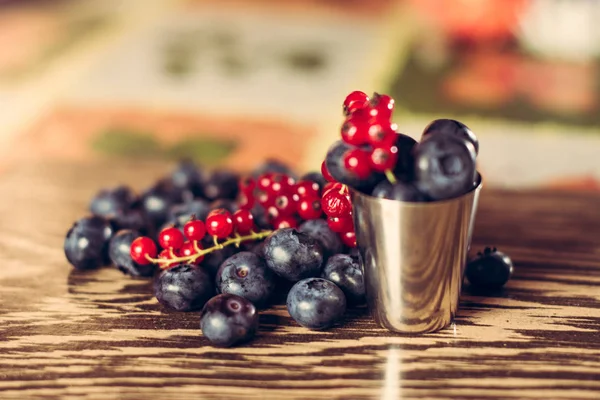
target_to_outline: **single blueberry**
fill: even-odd
[[[315,172],[310,172],[302,176],[299,181],[307,180],[309,181],[316,182],[319,186],[319,187],[321,191],[326,184],[327,184],[327,180],[325,179],[320,171],[313,171]]]
[[[414,148],[416,187],[422,192],[434,200],[440,200],[447,199],[462,195],[470,191],[473,187],[476,170],[476,156],[472,143],[451,135],[429,135]]]
[[[184,224],[189,221],[192,215],[195,215],[197,219],[205,220],[211,209],[211,207],[207,201],[202,199],[195,199],[191,201],[171,206],[168,211],[168,221],[172,224],[179,228],[183,228]]]
[[[305,233],[320,243],[324,251],[325,258],[333,255],[342,252],[343,248],[343,243],[339,235],[330,229],[326,220],[319,219],[305,221],[298,227],[299,232]]]
[[[213,201],[219,199],[235,199],[238,193],[238,175],[232,172],[224,170],[216,170],[207,175],[203,183],[203,189],[204,195],[208,200]]]
[[[477,137],[467,126],[460,122],[452,119],[438,119],[431,122],[424,130],[422,135],[422,139],[433,134],[440,134],[453,136],[470,142],[474,147],[476,154],[478,154],[479,144]]]
[[[257,203],[256,202],[250,211],[254,219],[254,222],[257,227],[263,230],[271,229],[271,225],[270,223],[268,214],[264,207]]]
[[[275,276],[271,270],[266,266],[265,260],[254,253],[244,251],[233,255],[224,261],[217,272],[216,283],[221,293],[226,293],[235,294],[245,298],[250,301],[258,307],[264,307],[275,290]]]
[[[157,276],[154,282],[154,294],[157,299],[163,306],[179,311],[189,311],[202,308],[206,302],[215,294],[215,289],[213,280],[209,274],[201,267],[185,264],[181,264],[163,271]]]
[[[287,165],[281,161],[274,159],[268,159],[260,165],[254,169],[251,175],[255,178],[267,173],[279,173],[284,174],[291,177],[295,179],[297,177],[291,168]]]
[[[365,289],[364,284],[363,269],[359,258],[344,254],[336,254],[328,259],[323,272],[322,277],[336,284],[344,293],[349,304],[362,304],[365,300]]]
[[[371,193],[374,186],[384,178],[382,174],[373,173],[366,179],[360,179],[348,171],[346,169],[344,165],[344,154],[353,148],[352,146],[340,140],[332,144],[327,153],[325,161],[327,169],[334,179],[339,182],[350,186],[355,189],[368,193]]]
[[[373,191],[372,196],[385,199],[409,202],[426,202],[428,199],[426,195],[418,190],[413,184],[400,181],[392,185],[389,181],[382,181],[377,185]]]
[[[150,234],[152,223],[144,212],[138,209],[130,209],[115,215],[109,220],[115,231],[129,229],[136,231],[143,235],[147,235]]]
[[[309,278],[297,282],[291,289],[288,295],[286,304],[290,316],[300,325],[310,329],[324,329],[330,327],[342,319],[346,309],[346,299],[342,290],[332,282],[328,280],[320,278]]]
[[[223,248],[212,252],[205,255],[201,263],[202,267],[212,276],[215,277],[222,263],[228,258],[235,254],[238,250],[233,246],[227,246]],[[201,241],[204,249],[214,246],[213,238],[208,235]]]
[[[194,197],[200,197],[203,195],[202,190],[202,170],[191,160],[181,160],[176,168],[172,173],[170,178],[174,186],[181,189],[190,191]]]
[[[170,207],[175,204],[183,202],[183,194],[178,188],[174,187],[170,180],[161,180],[154,186],[148,190],[141,196],[140,203],[142,209],[146,214],[154,226],[158,227],[165,223],[168,217]]]
[[[512,261],[510,257],[494,248],[487,247],[483,252],[479,252],[474,258],[467,263],[465,274],[471,285],[477,288],[488,289],[497,289],[502,287],[509,280],[512,275],[514,268]]]
[[[67,233],[64,243],[64,250],[67,260],[77,269],[92,269],[108,263],[108,249],[109,241],[113,234],[113,230],[108,221],[101,217],[97,216],[91,216],[82,218],[75,222]]]
[[[232,294],[221,294],[214,297],[208,301],[202,310],[200,321],[200,327],[204,336],[214,345],[222,347],[228,347],[248,341],[254,337],[258,329],[259,320],[257,311],[254,305],[249,301],[239,296]]]
[[[109,257],[113,265],[126,274],[133,276],[149,277],[153,275],[155,270],[155,264],[141,265],[133,261],[130,254],[131,245],[134,240],[142,235],[139,232],[131,230],[120,230],[112,237],[109,243]]]
[[[135,196],[133,192],[129,187],[124,186],[120,186],[111,190],[102,190],[94,196],[89,206],[89,209],[92,214],[106,218],[110,218],[127,211],[135,200]]]
[[[417,143],[416,140],[409,136],[398,132],[396,139],[395,144],[398,149],[398,159],[394,168],[393,172],[396,178],[402,181],[407,182],[414,180],[414,166],[413,149]]]
[[[300,232],[293,228],[284,228],[277,230],[273,233],[265,240],[264,250],[264,257],[268,267],[281,277],[291,281],[298,281],[305,278],[319,275],[324,259],[323,250],[319,242],[305,233]]]

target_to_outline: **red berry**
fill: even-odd
[[[262,189],[256,188],[254,191],[253,196],[256,201],[261,205],[266,208],[270,206],[274,203],[275,198],[276,197],[271,195],[265,190],[267,189]]]
[[[269,188],[267,188],[267,193],[272,196],[276,197],[282,194],[287,194],[292,192],[295,184],[295,180],[287,175],[278,173],[272,176],[271,180],[271,184]]]
[[[183,245],[184,239],[183,233],[178,229],[174,227],[169,227],[164,229],[159,233],[158,237],[158,241],[160,245],[163,249],[170,249],[168,248],[179,249]]]
[[[251,196],[255,187],[256,187],[256,181],[251,177],[244,177],[239,180],[238,184],[240,192],[247,195],[247,196]]]
[[[329,182],[324,186],[323,191],[323,195],[325,195],[328,191],[333,190],[341,191],[344,187],[344,185],[338,182]]]
[[[223,209],[215,209],[209,213],[206,219],[206,227],[207,231],[211,236],[215,236],[220,239],[227,238],[233,231],[234,226],[233,221],[231,214],[227,210]]]
[[[192,241],[188,241],[184,243],[179,252],[181,257],[189,257],[194,255],[197,254],[196,249],[196,247],[201,250],[202,250],[202,246],[200,243],[196,242],[196,246],[194,246],[194,242]],[[200,255],[196,260],[192,262],[192,261],[188,262],[191,264],[198,265],[204,259],[204,255]]]
[[[370,154],[370,164],[372,168],[376,171],[380,172],[384,172],[388,170],[392,170],[395,166],[398,158],[398,149],[396,145],[389,146],[385,146],[375,147]]]
[[[321,167],[321,172],[324,178],[329,182],[336,182],[336,180],[332,177],[327,168],[325,161],[323,161]]]
[[[356,247],[357,243],[356,242],[356,238],[355,233],[353,230],[344,233],[340,235],[342,241],[346,246],[351,247]]]
[[[370,124],[367,136],[368,143],[374,146],[386,145],[386,144],[390,145],[394,144],[397,136],[396,131],[396,125],[386,121],[377,118],[370,121]]]
[[[345,99],[343,105],[343,111],[345,114],[349,114],[358,109],[365,107],[369,103],[369,98],[364,92],[360,91],[354,91],[348,95]]]
[[[271,185],[271,178],[272,174],[271,173],[267,173],[260,176],[259,177],[256,182],[256,187],[264,190],[268,189]]]
[[[245,192],[240,192],[238,196],[237,201],[238,206],[242,209],[250,209],[254,206],[255,200],[252,193],[248,194],[244,193]]]
[[[369,112],[371,116],[380,118],[380,119],[389,121],[392,116],[394,108],[394,99],[387,95],[382,94],[374,93],[373,97],[369,100],[369,104],[370,108]]]
[[[242,235],[250,233],[254,227],[254,220],[253,216],[250,211],[242,209],[237,211],[233,214],[233,218],[236,232]]]
[[[130,249],[130,255],[134,262],[140,265],[147,265],[153,263],[147,259],[147,257],[156,258],[157,254],[157,249],[156,244],[151,238],[147,237],[137,237],[132,243]]]
[[[273,220],[272,225],[274,229],[292,228],[296,228],[298,225],[297,219],[292,216],[283,216],[277,218]]]
[[[321,201],[316,197],[311,198],[307,198],[301,199],[297,206],[297,212],[300,217],[304,220],[318,219],[321,217],[322,213]]]
[[[349,216],[352,210],[352,205],[349,198],[344,194],[342,194],[338,191],[330,190],[322,197],[321,201],[321,205],[323,210],[328,217],[344,217]]]
[[[355,175],[360,179],[364,179],[368,178],[372,171],[369,162],[369,154],[362,150],[357,148],[357,149],[348,150],[344,155],[344,165],[347,171]]]
[[[299,199],[305,198],[320,197],[320,188],[318,183],[312,181],[306,180],[298,182],[295,186],[295,193],[298,195]]]
[[[293,196],[285,194],[281,194],[275,199],[274,206],[277,209],[280,216],[288,216],[293,215],[296,211],[296,206],[297,202],[294,200]]]
[[[178,256],[178,255],[174,249],[165,249],[158,255],[158,259],[164,261],[159,261],[158,263],[161,268],[165,269],[169,267],[173,266],[177,264],[177,262],[169,261]]]
[[[203,239],[206,233],[206,228],[203,220],[193,219],[185,223],[183,230],[186,237],[190,240],[194,240],[199,241]]]
[[[368,140],[368,134],[370,126],[369,122],[362,118],[352,116],[346,120],[342,126],[341,131],[341,136],[344,141],[349,144],[356,146],[360,146],[366,144]]]
[[[332,231],[336,232],[341,233],[353,230],[353,220],[351,216],[346,216],[342,217],[329,217],[327,220],[329,226]]]

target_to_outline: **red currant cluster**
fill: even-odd
[[[242,179],[239,186],[240,192],[238,203],[241,209],[250,210],[258,204],[266,214],[270,225],[275,229],[286,228],[294,228],[298,226],[300,220],[308,220],[321,218],[322,212],[320,198],[320,188],[318,183],[308,180],[295,181],[292,177],[281,173],[267,173],[261,175],[256,179],[249,177]]]
[[[135,262],[141,265],[156,263],[163,269],[167,269],[178,264],[183,263],[198,265],[203,259],[205,255],[219,249],[232,244],[239,246],[243,242],[251,240],[260,240],[271,234],[270,230],[255,232],[255,226],[253,216],[247,209],[241,209],[232,214],[223,208],[213,210],[207,215],[206,222],[192,217],[184,226],[182,231],[174,227],[168,227],[162,230],[158,236],[159,245],[163,250],[157,255],[157,245],[150,237],[140,237],[134,240],[131,246],[130,255]],[[201,242],[207,234],[213,238],[213,246],[205,249]]]
[[[341,129],[341,136],[344,142],[354,147],[343,155],[344,168],[361,179],[365,179],[374,172],[385,173],[389,174],[396,163],[398,156],[398,149],[395,143],[397,136],[396,132],[397,126],[391,122],[394,105],[394,101],[390,96],[375,93],[370,99],[364,92],[354,91],[347,96],[343,104],[343,110],[346,117]]]
[[[352,212],[352,205],[349,191],[347,186],[337,182],[329,182],[324,189],[321,204],[323,210],[327,216],[327,223],[331,230],[339,234],[344,244],[350,247],[356,247],[356,240]]]

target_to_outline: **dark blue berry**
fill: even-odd
[[[268,300],[273,293],[275,288],[275,276],[271,270],[267,268],[265,261],[255,253],[243,251],[236,254],[226,259],[217,272],[216,283],[221,293],[226,293],[235,294],[245,298],[250,301],[258,307],[262,307],[266,305]]]
[[[112,237],[109,243],[109,257],[113,265],[126,274],[133,276],[141,276],[145,277],[152,276],[155,270],[154,264],[142,265],[135,263],[130,255],[131,243],[138,237],[142,236],[139,232],[131,230],[120,230]]]
[[[271,229],[271,225],[269,221],[269,217],[264,207],[257,203],[256,202],[250,211],[254,219],[254,222],[257,227],[263,230]]]
[[[414,166],[413,149],[417,143],[416,140],[409,136],[398,132],[395,144],[398,149],[398,159],[393,170],[395,177],[400,180],[408,183],[414,179]]]
[[[303,233],[305,233],[320,243],[324,251],[325,258],[343,251],[343,243],[339,235],[330,229],[326,220],[320,219],[306,221],[299,226],[298,230]]]
[[[499,251],[495,248],[491,248],[487,247],[483,252],[479,252],[474,258],[467,263],[465,274],[471,285],[476,288],[489,289],[497,289],[503,286],[510,278],[514,269],[512,261],[507,255]]]
[[[336,254],[328,259],[323,272],[322,277],[335,283],[344,293],[349,304],[362,304],[365,299],[365,290],[362,266],[359,259],[345,254]]]
[[[255,178],[267,173],[278,173],[286,175],[291,177],[296,178],[295,174],[289,166],[282,162],[278,160],[272,159],[268,159],[252,171],[252,176]]]
[[[478,155],[479,145],[477,137],[466,125],[458,121],[450,119],[439,119],[431,122],[424,130],[422,137],[423,139],[430,135],[436,135],[438,134],[454,136],[469,142],[474,146],[475,152]]]
[[[127,211],[135,200],[135,196],[131,189],[125,186],[120,186],[111,190],[102,190],[95,195],[90,204],[89,208],[92,214],[106,218],[110,218]]]
[[[202,171],[192,160],[181,160],[171,175],[171,180],[174,186],[180,189],[190,191],[195,198],[203,195],[202,182]]]
[[[204,196],[209,200],[213,201],[219,199],[235,199],[238,193],[238,176],[232,172],[224,170],[215,170],[208,175],[204,182],[203,187]]]
[[[179,228],[183,228],[186,222],[188,222],[193,215],[195,215],[197,219],[205,220],[208,214],[211,210],[211,207],[208,202],[202,199],[195,199],[191,201],[171,206],[168,212],[168,222],[172,225],[174,225]]]
[[[140,234],[145,235],[151,234],[152,224],[146,214],[142,210],[136,209],[129,209],[121,213],[115,215],[109,220],[115,231],[127,229],[138,231]]]
[[[201,263],[202,267],[208,272],[209,272],[211,276],[216,277],[218,270],[223,262],[228,258],[235,254],[238,250],[233,246],[227,246],[222,249],[206,254],[204,258]],[[208,235],[201,241],[204,249],[214,246],[213,238]]]
[[[329,280],[318,278],[309,278],[297,282],[291,289],[288,295],[286,304],[290,316],[300,325],[310,329],[324,329],[330,327],[342,319],[346,308],[346,299],[344,294],[340,288]]]
[[[427,196],[421,192],[412,184],[399,181],[395,184],[392,184],[388,181],[381,181],[375,188],[371,196],[386,199],[409,202],[424,202],[428,200]]]
[[[235,200],[227,199],[219,199],[210,203],[210,210],[214,210],[217,209],[222,208],[228,211],[233,214],[235,211],[239,210],[239,207]]]
[[[146,191],[141,197],[140,201],[142,210],[144,211],[154,226],[159,227],[166,222],[169,214],[169,210],[172,205],[182,202],[183,198],[182,193],[179,189],[175,188],[170,180],[163,180],[158,182],[155,186]]]
[[[344,165],[344,154],[349,150],[353,149],[354,147],[340,140],[334,143],[329,149],[326,156],[325,162],[327,169],[334,179],[339,182],[350,186],[353,188],[364,192],[371,193],[373,188],[378,182],[382,180],[383,175],[375,173],[373,173],[366,179],[360,179],[346,169]]]
[[[202,308],[206,302],[215,294],[215,289],[213,280],[209,274],[201,267],[183,264],[163,271],[156,278],[154,284],[154,292],[155,296],[160,303],[166,307],[179,311],[189,311]]]
[[[74,223],[67,234],[64,243],[64,251],[67,259],[76,269],[92,269],[108,263],[108,249],[109,241],[113,234],[113,230],[108,221],[101,217],[96,216],[82,218]]]
[[[201,312],[200,327],[204,336],[213,344],[220,347],[228,347],[248,341],[254,337],[258,329],[259,320],[257,311],[254,305],[249,301],[239,296],[232,294],[221,294],[214,297],[208,301]]]
[[[440,200],[452,198],[465,194],[473,188],[474,178],[476,172],[475,151],[471,143],[451,135],[427,135],[414,149],[416,185],[419,190],[434,200]]]
[[[268,267],[281,277],[291,281],[298,281],[305,278],[319,275],[324,259],[323,250],[319,242],[305,233],[300,232],[292,228],[278,229],[265,240],[264,249],[264,257]]]
[[[310,172],[302,176],[299,180],[299,181],[303,181],[305,180],[315,182],[320,186],[318,187],[322,190],[323,188],[327,183],[326,179],[323,176],[320,171],[313,171],[315,172]]]

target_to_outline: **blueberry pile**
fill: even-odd
[[[76,221],[66,235],[64,249],[67,260],[77,269],[92,269],[111,264],[127,275],[138,277],[154,277],[154,296],[165,308],[180,311],[201,310],[200,327],[205,337],[217,346],[230,346],[251,340],[258,330],[258,310],[267,308],[284,295],[289,315],[299,324],[310,329],[325,329],[340,323],[347,308],[363,304],[365,299],[362,262],[357,247],[350,191],[355,190],[381,198],[415,202],[442,200],[461,195],[473,189],[479,181],[475,166],[478,143],[471,131],[461,123],[450,120],[436,120],[426,128],[420,143],[396,131],[395,125],[390,122],[394,104],[389,96],[375,94],[370,100],[363,92],[353,92],[345,99],[342,138],[330,148],[319,172],[311,172],[299,178],[282,162],[269,160],[244,177],[227,170],[207,171],[190,161],[182,161],[173,172],[139,194],[125,186],[100,191],[92,200],[89,207],[90,215]],[[505,273],[508,263],[501,253],[486,250],[466,271],[471,284],[501,285],[510,277]],[[485,274],[491,267],[495,278],[486,280]]]

